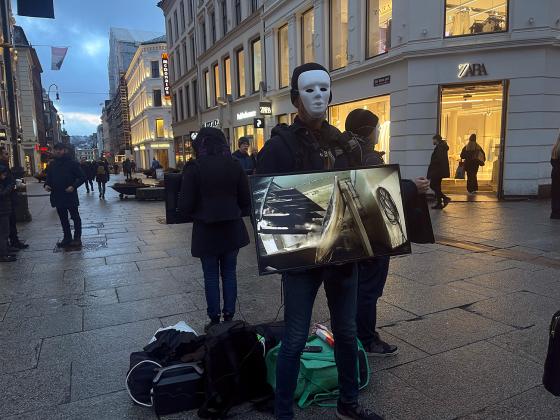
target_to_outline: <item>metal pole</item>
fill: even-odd
[[[20,168],[21,164],[18,146],[17,111],[15,99],[14,82],[12,65],[11,48],[11,40],[9,30],[9,18],[7,11],[7,5],[6,0],[0,0],[0,11],[2,23],[2,33],[4,41],[3,47],[3,57],[5,66],[7,97],[9,116],[9,122],[11,134],[12,151],[14,166],[16,168]]]

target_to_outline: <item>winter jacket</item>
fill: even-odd
[[[88,181],[89,180],[93,180],[95,177],[95,168],[96,168],[93,162],[80,162],[80,166],[85,175]]]
[[[232,155],[234,159],[238,161],[243,169],[247,175],[252,175],[256,167],[256,160],[254,155],[250,155],[242,153],[241,151],[237,150]]]
[[[191,247],[191,253],[194,257],[217,256],[243,247],[249,244],[249,236],[242,217],[250,214],[251,204],[247,176],[238,162],[229,156],[206,156],[185,164],[179,199],[179,208],[182,213],[193,220],[193,227]]]
[[[552,192],[551,192],[553,197],[560,197],[560,158],[556,159],[551,159],[552,171],[551,170],[552,188]]]
[[[104,161],[99,161],[101,162],[97,162],[96,167],[95,165],[96,174],[95,178],[97,182],[105,183],[109,181],[110,179],[110,175],[109,166],[108,162]],[[99,166],[103,166],[105,170],[105,174],[99,174],[97,170]]]
[[[6,177],[6,179],[0,181],[0,216],[6,216],[12,214],[12,195],[15,190],[15,182],[13,177]]]
[[[49,165],[47,173],[47,178],[45,182],[45,186],[49,186],[51,189],[50,199],[52,207],[61,208],[71,208],[79,206],[79,202],[77,190],[85,181],[86,177],[81,168],[79,163],[68,156],[64,156],[59,158],[55,158]],[[74,191],[70,193],[65,191],[70,186],[74,187]]]
[[[437,143],[432,154],[427,174],[427,179],[439,179],[448,178],[450,174],[448,155],[449,146],[446,142],[442,140]]]
[[[8,179],[10,183],[16,184],[15,178],[9,165],[9,161],[0,160],[0,165],[3,165],[8,169],[7,174],[7,179]],[[11,195],[11,199],[12,203],[14,203],[16,199],[17,191],[13,188]]]
[[[477,170],[481,166],[478,157],[478,153],[482,153],[485,161],[486,158],[485,153],[481,147],[477,144],[476,149],[471,151],[467,150],[467,146],[464,147],[461,152],[460,157],[465,161],[464,164],[465,171],[470,171]]]

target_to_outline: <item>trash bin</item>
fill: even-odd
[[[156,169],[156,179],[164,179],[164,172],[163,168],[158,168],[160,169]]]

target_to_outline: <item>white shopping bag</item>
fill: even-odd
[[[184,321],[181,321],[177,323],[177,324],[163,328],[159,328],[149,342],[149,344],[154,343],[152,342],[156,341],[156,336],[159,332],[171,329],[173,329],[184,332],[191,332],[198,336],[198,335],[195,330],[191,327]]]

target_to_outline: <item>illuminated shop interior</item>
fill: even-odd
[[[231,146],[232,151],[238,150],[238,140],[244,136],[248,138],[250,142],[249,154],[256,153],[263,147],[264,143],[264,129],[255,129],[253,124],[246,125],[233,128],[234,137]]]
[[[507,30],[508,0],[446,0],[446,25],[445,36],[459,36],[498,32]]]

